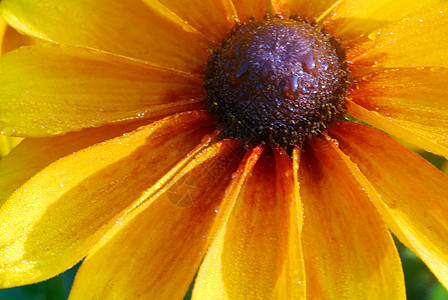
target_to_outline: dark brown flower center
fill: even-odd
[[[224,137],[241,139],[251,144],[272,144],[284,146],[301,145],[304,141],[325,131],[327,127],[345,115],[345,97],[351,78],[345,62],[345,56],[336,40],[323,33],[316,27],[302,21],[294,19],[285,20],[276,18],[262,21],[250,21],[242,25],[236,25],[220,48],[214,50],[209,58],[204,76],[204,89],[206,93],[208,111],[216,118],[222,127]]]

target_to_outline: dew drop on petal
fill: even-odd
[[[377,40],[379,37],[381,33],[380,31],[377,31],[370,33],[368,36],[369,39],[372,40]]]

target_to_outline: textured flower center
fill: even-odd
[[[251,21],[242,25],[236,25],[220,48],[214,50],[209,58],[204,76],[204,88],[207,98],[207,109],[216,118],[222,127],[224,136],[241,139],[251,144],[271,144],[284,146],[301,145],[304,141],[325,131],[327,127],[345,115],[345,98],[351,77],[345,59],[344,53],[335,39],[321,32],[318,28],[300,20],[275,18],[262,21]]]

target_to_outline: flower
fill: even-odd
[[[84,258],[72,289],[71,298],[156,298],[181,299],[194,279],[193,297],[200,299],[230,298],[327,299],[405,299],[403,273],[390,231],[423,260],[444,286],[448,288],[448,225],[447,176],[380,130],[433,153],[448,157],[446,84],[447,78],[446,4],[435,1],[342,0],[337,2],[280,0],[188,1],[105,1],[97,0],[61,1],[1,0],[0,11],[10,25],[43,42],[39,45],[20,48],[0,58],[0,126],[3,133],[27,138],[0,162],[0,286],[5,287],[27,284],[56,276]],[[347,114],[371,126],[348,120],[334,124],[324,133],[291,150],[272,145],[245,145],[234,138],[219,139],[216,121],[205,112],[202,74],[210,52],[232,28],[236,20],[261,19],[269,9],[286,17],[295,13],[324,25],[328,33],[340,39],[357,86],[346,99]]]

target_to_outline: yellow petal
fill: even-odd
[[[135,299],[141,297],[147,299],[182,299],[187,291],[205,252],[209,232],[232,173],[237,168],[242,156],[235,154],[240,144],[227,140],[215,144],[206,149],[188,163],[182,171],[176,172],[181,175],[169,183],[170,188],[147,199],[135,209],[128,211],[95,249],[87,256],[78,273],[69,299],[81,299],[92,298],[105,299],[113,297],[121,299]]]
[[[283,260],[281,263],[281,272],[278,277],[274,291],[274,299],[306,299],[306,289],[305,268],[303,258],[301,234],[302,234],[303,218],[303,213],[302,204],[300,198],[298,178],[298,172],[301,148],[295,148],[293,152],[292,160],[293,164],[293,182],[291,186],[286,185],[291,184],[290,177],[281,183],[280,190],[286,190],[287,194],[283,196],[283,200],[286,205],[284,208],[286,215],[283,226],[287,229],[288,235],[280,240],[284,243],[279,248],[279,252],[284,252]],[[290,176],[290,162],[284,153],[275,153],[277,172],[278,179],[282,177],[284,172],[285,176]]]
[[[200,42],[203,38],[196,32],[191,32],[186,24],[181,24],[170,15],[156,7],[148,6],[139,0],[122,1],[118,0],[88,0],[68,1],[46,0],[37,1],[31,0],[1,0],[0,11],[7,22],[20,31],[37,38],[53,42],[82,46],[98,49],[126,56],[150,61],[156,64],[186,71],[196,71],[201,70],[208,54],[206,47]]]
[[[227,194],[218,216],[219,229],[199,270],[193,294],[193,299],[236,299],[249,298],[256,299],[282,297],[276,299],[301,299],[305,294],[304,271],[300,245],[301,209],[297,201],[298,187],[294,175],[290,158],[284,153],[273,152],[268,150],[263,154],[253,168],[250,161],[245,171],[240,173],[234,180]],[[251,175],[246,177],[249,170]]]
[[[25,35],[18,33],[15,29],[11,27],[0,17],[0,54],[2,55],[8,52],[18,48],[22,46],[35,44],[35,41],[29,37]]]
[[[101,52],[75,47],[48,45],[25,47],[7,54],[0,61],[0,130],[9,135],[38,137],[64,133],[90,127],[132,119],[151,117],[172,106],[178,101],[193,105],[202,100],[201,80],[191,75],[150,66]]]
[[[8,25],[1,17],[0,19],[0,44],[1,46],[3,42],[3,38],[5,34],[6,30],[6,29]]]
[[[404,147],[386,135],[369,127],[353,123],[345,122],[340,125],[333,127],[330,131],[331,136],[337,139],[341,148],[359,168],[362,174],[354,169],[359,181],[372,196],[372,201],[380,212],[384,220],[398,238],[421,258],[444,285],[448,288],[448,178],[433,166],[418,155]]]
[[[27,36],[19,33],[16,30],[9,26],[5,24],[6,25],[4,29],[3,35],[3,39],[1,40],[0,41],[0,47],[2,55],[8,52],[18,48],[22,46],[28,45],[32,45],[36,43],[34,40]],[[3,20],[0,21],[4,22]]]
[[[90,146],[135,130],[140,126],[147,125],[147,122],[140,122],[126,124],[103,126],[96,128],[86,129],[76,133],[71,133],[56,137],[26,139],[11,152],[8,156],[3,158],[0,162],[0,205],[10,197],[12,193],[32,177],[53,162],[79,150]],[[0,136],[0,138],[19,140],[23,139]]]
[[[0,213],[0,262],[0,287],[7,287],[26,284],[50,278],[67,269],[83,258],[98,240],[104,230],[113,223],[117,215],[167,172],[200,141],[203,135],[210,130],[213,123],[205,113],[191,112],[173,116],[142,128],[134,132],[82,150],[57,161],[41,171],[13,194],[2,206]]]
[[[233,3],[236,9],[239,21],[245,21],[249,20],[253,16],[257,20],[262,20],[265,15],[267,14],[268,10],[269,0],[259,0],[255,1],[251,0],[232,0]]]
[[[404,17],[415,14],[422,10],[435,5],[441,2],[440,0],[423,0],[419,1],[411,0],[341,0],[335,7],[324,22],[327,28],[328,32],[342,39],[346,44],[351,42],[354,39],[368,35],[374,31],[390,23],[402,20]],[[410,32],[414,32],[413,27],[402,28]],[[398,47],[395,43],[392,47]],[[439,32],[438,28],[433,31]]]
[[[221,44],[221,41],[235,24],[236,13],[230,0],[159,0],[163,5],[178,16],[187,23],[206,36],[211,41],[217,44]],[[149,0],[143,0],[147,5],[152,6],[159,1]]]
[[[445,161],[442,167],[442,172],[448,176],[448,161]]]
[[[318,0],[314,1],[304,0],[272,0],[272,8],[275,14],[280,14],[286,17],[297,14],[302,18],[305,18],[311,21],[319,17],[337,1],[335,0]]]
[[[352,101],[370,111],[374,111],[387,118],[392,122],[442,146],[448,149],[448,104],[446,90],[448,83],[448,69],[442,68],[436,70],[429,68],[420,69],[410,68],[403,68],[396,70],[388,70],[381,72],[372,73],[363,77],[365,79],[358,81],[359,89],[355,90],[351,95]]]
[[[392,239],[375,208],[358,182],[341,158],[344,154],[337,148],[333,142],[315,138],[311,143],[311,147],[305,147],[301,157],[301,163],[299,169],[300,192],[304,209],[303,244],[307,281],[307,296],[312,299],[405,299],[405,289],[400,260]]]
[[[446,128],[430,126],[396,118],[384,116],[375,111],[370,111],[351,101],[347,102],[347,103],[347,110],[349,114],[402,140],[417,146],[422,149],[448,158],[448,150],[445,131],[446,133]],[[440,120],[439,124],[446,122],[445,120]],[[409,116],[412,117],[412,112],[409,112]]]
[[[0,159],[1,159],[5,156],[15,147],[23,140],[22,138],[10,137],[2,135],[0,135]],[[0,175],[0,182],[2,179],[2,175]],[[0,173],[1,171],[1,166],[0,168]],[[1,195],[0,198],[1,199]],[[1,204],[1,200],[0,201]]]
[[[448,17],[448,3],[436,7],[414,15],[399,22],[376,31],[370,34],[366,42],[360,43],[348,49],[348,59],[353,62],[356,66],[370,66],[390,68],[405,67],[421,67],[425,66],[434,67],[448,67],[448,61],[446,50],[448,47],[448,25],[446,21]],[[425,2],[415,0],[414,5]]]

